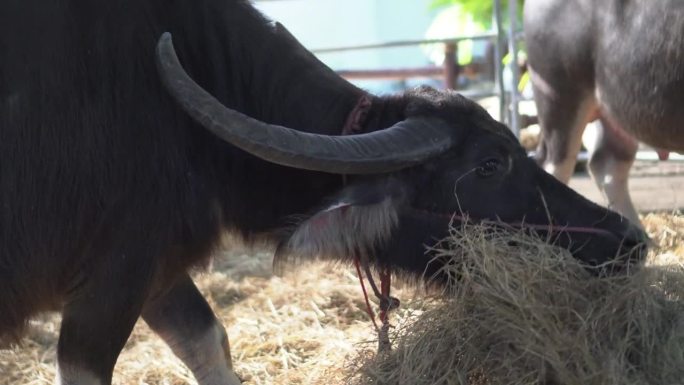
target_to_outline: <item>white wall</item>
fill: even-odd
[[[434,14],[428,8],[429,0],[293,0],[265,1],[261,0],[254,4],[269,17],[282,23],[309,49],[366,44],[400,40],[422,40]],[[334,69],[356,69],[395,68],[421,66],[428,64],[428,58],[418,46],[406,48],[392,48],[319,55],[319,58]]]

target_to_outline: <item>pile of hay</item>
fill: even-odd
[[[445,302],[426,312],[416,321],[398,332],[395,350],[371,359],[361,358],[360,374],[355,381],[359,384],[492,384],[604,385],[669,384],[684,384],[684,269],[681,263],[669,266],[650,266],[633,274],[609,278],[596,278],[563,251],[550,246],[530,235],[498,231],[482,226],[468,226],[454,230],[439,252],[439,258],[449,262],[444,271],[460,279],[446,294]]]

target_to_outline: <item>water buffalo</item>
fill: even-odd
[[[188,269],[206,262],[224,230],[245,239],[277,245],[278,257],[321,255],[349,261],[353,255],[367,256],[375,266],[420,276],[437,272],[424,248],[445,235],[452,214],[529,226],[556,233],[558,242],[590,266],[616,259],[625,264],[644,255],[644,233],[617,214],[587,201],[538,167],[525,153],[511,133],[476,104],[453,92],[421,88],[393,96],[373,96],[345,81],[303,48],[283,27],[264,18],[245,0],[76,0],[66,1],[4,0],[0,6],[0,240],[0,339],[16,342],[27,319],[41,311],[59,309],[63,317],[59,336],[57,385],[110,384],[115,361],[139,316],[164,339],[203,385],[236,384],[226,333],[188,275]]]
[[[637,152],[638,140],[660,149],[684,151],[684,29],[684,2],[676,0],[526,0],[524,11],[524,25],[529,65],[542,131],[542,138],[538,150],[539,160],[547,170],[566,184],[572,174],[586,124],[598,118],[600,131],[587,145],[590,152],[589,169],[595,181],[608,199],[609,206],[639,224],[638,216],[628,193],[628,174]]]

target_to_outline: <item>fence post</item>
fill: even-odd
[[[516,32],[517,28],[516,24],[517,20],[517,0],[508,0],[509,9],[508,43],[509,49],[508,49],[511,59],[509,68],[511,73],[510,96],[509,102],[510,114],[510,128],[517,137],[520,137],[519,95],[518,91],[519,73],[517,42],[517,37]]]
[[[496,30],[497,36],[496,40],[494,60],[495,64],[497,91],[499,98],[499,120],[504,123],[509,123],[509,117],[507,113],[507,97],[503,77],[503,64],[504,36],[502,18],[502,7],[501,0],[493,0],[494,6],[494,23]]]
[[[458,64],[456,59],[457,53],[457,44],[453,42],[449,43],[445,43],[444,48],[444,63],[443,61],[445,83],[444,85],[446,89],[456,89],[457,85],[457,81],[459,73],[459,69]]]

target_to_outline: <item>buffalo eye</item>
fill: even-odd
[[[476,168],[477,174],[482,177],[488,177],[493,175],[500,169],[501,165],[501,161],[496,158],[490,158],[482,162],[480,166]]]

